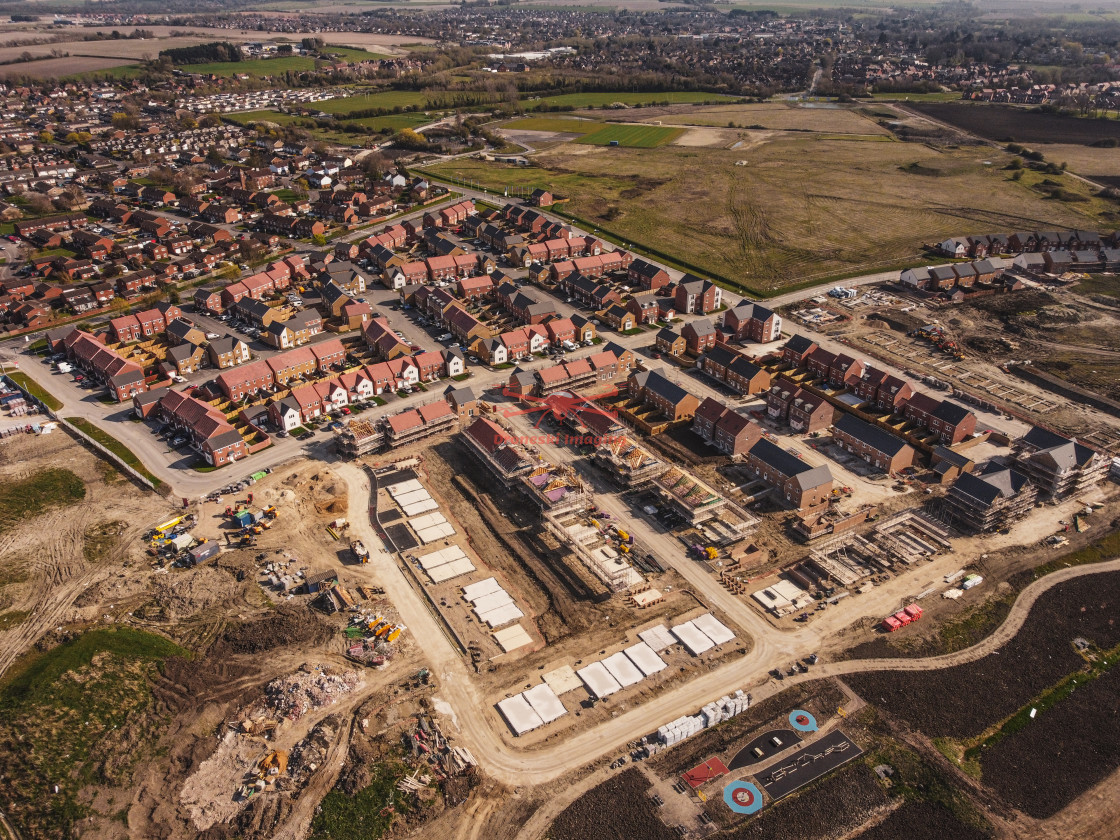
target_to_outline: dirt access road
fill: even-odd
[[[410,630],[421,643],[440,684],[438,700],[448,704],[447,716],[488,773],[498,781],[515,786],[546,783],[620,748],[624,744],[682,714],[692,712],[713,698],[739,687],[750,690],[757,701],[800,681],[795,678],[780,684],[769,682],[767,670],[815,651],[844,622],[844,611],[836,610],[816,626],[791,632],[774,629],[757,617],[750,623],[754,644],[749,653],[594,728],[579,732],[561,743],[529,751],[519,750],[497,715],[480,695],[464,662],[417,591],[382,544],[370,522],[368,508],[370,484],[368,475],[356,464],[336,463],[332,467],[349,488],[349,517],[352,531],[372,550],[369,564],[349,568],[366,582],[383,586]],[[807,680],[874,669],[938,669],[985,656],[1016,634],[1035,599],[1045,590],[1058,583],[1081,575],[1120,570],[1120,559],[1092,566],[1064,569],[1029,586],[1021,595],[1003,626],[977,646],[948,656],[926,659],[851,661],[818,667]],[[742,620],[744,610],[738,610],[734,618]]]

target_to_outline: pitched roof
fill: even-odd
[[[862,420],[851,414],[843,413],[839,419],[834,423],[834,428],[869,446],[876,451],[892,457],[909,446],[906,442],[878,426],[873,425]]]

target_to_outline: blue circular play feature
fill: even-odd
[[[819,728],[813,715],[803,710],[794,710],[789,715],[789,723],[795,730],[803,732],[810,732],[815,731]]]
[[[743,781],[735,781],[724,788],[723,796],[725,803],[733,812],[741,814],[754,814],[761,810],[764,804],[762,793],[754,783]]]

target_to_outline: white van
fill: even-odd
[[[58,363],[57,368],[59,372],[64,373],[68,373],[72,371],[72,366],[69,362],[63,361]]]

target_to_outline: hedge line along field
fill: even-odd
[[[1079,118],[1033,111],[1017,107],[985,104],[913,102],[907,106],[923,114],[985,138],[999,142],[1088,144],[1105,139],[1120,139],[1120,121]]]
[[[684,129],[680,128],[636,125],[609,125],[580,138],[575,142],[592,145],[608,146],[613,144],[630,148],[655,148],[669,143],[684,133]]]

